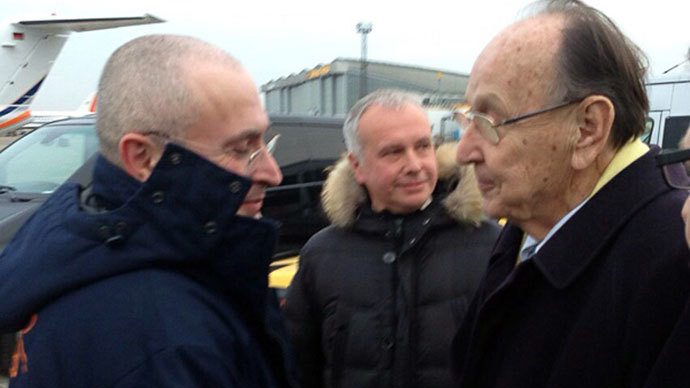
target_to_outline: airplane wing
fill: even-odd
[[[31,20],[23,20],[13,23],[21,26],[50,29],[60,29],[77,32],[97,30],[127,26],[157,23],[165,22],[164,20],[149,14],[136,17],[115,17],[93,18],[75,18],[71,19],[59,18],[37,19]]]
[[[0,23],[0,136],[11,132],[25,124],[31,120],[30,106],[37,93],[71,32],[89,31],[129,26],[164,22],[164,20],[149,14],[138,16],[85,18],[60,18],[53,16],[45,18],[18,18]]]

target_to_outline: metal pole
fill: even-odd
[[[360,81],[360,98],[364,97],[367,93],[367,34],[362,32],[361,39],[361,46]]]
[[[372,31],[372,24],[370,23],[361,22],[356,25],[357,32],[361,33],[361,48],[360,71],[360,79],[359,96],[360,98],[364,97],[367,93],[367,80],[368,76],[367,69],[367,37],[368,33]]]

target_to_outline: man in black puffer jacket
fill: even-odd
[[[499,228],[483,218],[480,206],[480,196],[472,169],[455,164],[455,144],[445,144],[434,154],[429,124],[423,109],[407,94],[392,90],[378,90],[356,103],[345,120],[344,133],[349,154],[338,162],[329,175],[322,194],[324,208],[332,224],[312,237],[302,249],[299,269],[288,291],[284,312],[290,337],[296,350],[304,387],[451,387],[450,343],[485,270]]]

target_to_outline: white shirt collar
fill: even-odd
[[[546,242],[571,218],[575,215],[575,213],[592,197],[588,197],[581,202],[560,219],[549,231],[541,241],[537,241],[532,235],[526,235],[520,250],[519,261],[521,262],[527,260],[537,253]]]

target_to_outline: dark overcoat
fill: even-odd
[[[488,269],[466,319],[453,344],[453,364],[462,387],[635,387],[643,384],[683,309],[690,289],[689,252],[683,234],[683,222],[679,214],[687,193],[669,187],[663,178],[652,152],[648,152],[619,173],[588,201],[542,248],[532,259],[515,265],[524,232],[510,223],[505,227],[493,252]]]

